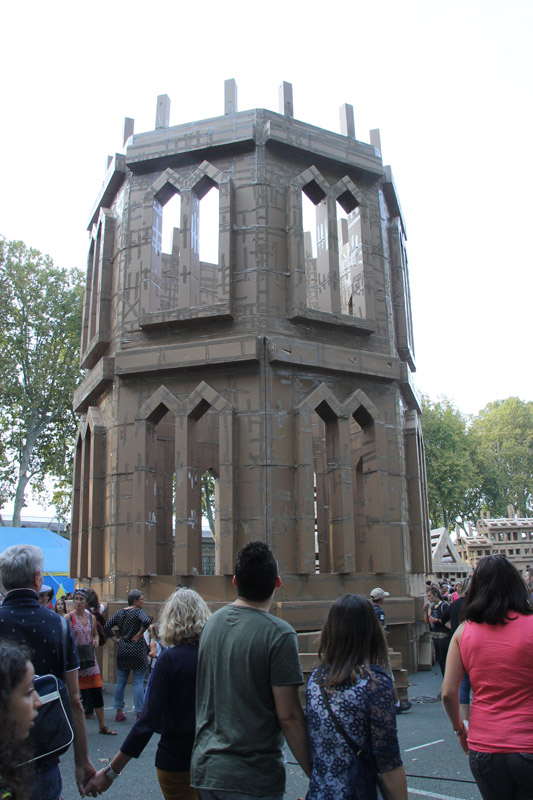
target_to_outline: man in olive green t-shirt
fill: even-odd
[[[305,719],[300,703],[298,688],[304,681],[298,655],[296,633],[288,623],[269,614],[275,589],[281,586],[276,560],[268,545],[262,542],[250,542],[237,553],[233,582],[239,596],[233,603],[216,612],[208,621],[201,635],[197,683],[196,716],[197,729],[191,764],[191,785],[198,788],[203,800],[246,800],[250,798],[282,800],[285,788],[285,771],[282,753],[283,735],[306,774],[311,773]]]

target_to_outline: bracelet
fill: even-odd
[[[463,724],[461,728],[459,729],[453,729],[454,734],[457,736],[461,736],[465,731],[465,726],[463,721]]]
[[[109,780],[113,781],[117,778],[119,777],[120,773],[115,772],[112,767],[110,762],[104,769],[104,774]]]

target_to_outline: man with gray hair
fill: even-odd
[[[9,547],[0,554],[0,581],[7,593],[0,609],[0,638],[28,646],[32,654],[32,662],[37,675],[52,674],[64,681],[68,690],[71,704],[74,735],[74,756],[76,781],[80,794],[84,794],[83,787],[96,771],[89,759],[84,714],[80,699],[78,684],[79,661],[70,626],[67,629],[67,646],[65,659],[62,617],[39,603],[39,595],[43,582],[44,556],[38,547],[23,544]],[[61,800],[62,783],[59,768],[59,758],[54,758],[36,766],[36,780],[31,800]]]

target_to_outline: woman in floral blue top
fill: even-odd
[[[344,595],[331,606],[322,630],[319,649],[321,664],[310,677],[306,691],[308,731],[311,749],[312,771],[307,800],[375,800],[377,795],[372,771],[348,744],[333,722],[322,696],[321,687],[325,689],[332,711],[357,749],[362,749],[364,758],[370,759],[381,776],[390,800],[408,800],[406,779],[398,743],[392,681],[383,668],[387,666],[387,647],[383,630],[369,601],[361,595]]]

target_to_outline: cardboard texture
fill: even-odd
[[[235,552],[246,542],[262,538],[274,548],[284,583],[272,610],[303,632],[319,629],[331,601],[344,592],[368,593],[375,585],[385,586],[395,600],[394,645],[410,669],[416,667],[418,606],[414,602],[431,567],[424,462],[418,398],[411,376],[415,368],[404,224],[391,171],[381,163],[379,132],[373,131],[371,145],[356,140],[352,105],[341,108],[342,134],[330,132],[294,119],[292,85],[280,86],[280,114],[262,109],[237,112],[237,87],[232,79],[225,83],[223,116],[170,127],[170,98],[157,97],[155,131],[137,134],[129,118],[124,127],[125,153],[114,156],[89,222],[90,239],[81,356],[86,375],[73,400],[80,419],[74,474],[71,574],[90,582],[112,606],[123,601],[129,588],[140,587],[155,610],[179,582],[197,588],[215,607],[234,598],[231,582]],[[201,260],[203,199],[211,191],[218,199],[218,263]],[[208,473],[215,478],[215,539],[202,534],[202,476]],[[167,202],[177,194],[181,202],[169,245],[163,238]],[[303,224],[302,196],[316,208],[317,250]]]

